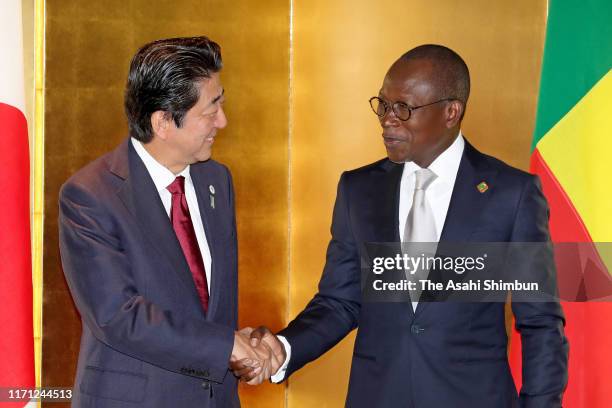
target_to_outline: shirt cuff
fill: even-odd
[[[277,336],[277,338],[284,346],[286,354],[286,357],[284,362],[277,372],[271,376],[270,381],[273,383],[278,383],[282,382],[285,378],[286,371],[290,360],[291,354],[291,347],[289,343],[284,336]]]

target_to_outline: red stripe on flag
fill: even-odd
[[[34,387],[34,353],[31,258],[29,197],[30,193],[29,184],[30,177],[28,136],[26,119],[21,111],[12,106],[0,103],[0,162],[3,170],[0,174],[0,189],[3,200],[0,210],[0,261],[0,387]],[[24,406],[23,402],[13,406]]]
[[[564,302],[563,306],[567,322],[565,331],[570,344],[569,377],[568,386],[564,398],[564,407],[571,408],[602,408],[610,406],[612,399],[612,389],[610,385],[610,361],[612,361],[612,348],[609,341],[612,331],[612,304],[605,302],[584,302],[580,303]]]
[[[607,340],[612,332],[612,304],[605,302],[563,302],[562,306],[566,316],[566,325],[565,332],[570,344],[569,373],[568,386],[564,396],[564,408],[598,408],[608,407],[612,398],[612,390],[609,386],[610,361],[612,361],[612,348]],[[532,156],[531,170],[540,176],[544,193],[550,206],[550,225],[551,237],[554,242],[593,242],[584,223],[567,195],[536,148]],[[509,356],[512,372],[518,388],[522,385],[521,364],[521,348],[520,337],[515,329],[512,334],[511,346]]]

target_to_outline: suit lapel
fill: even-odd
[[[475,228],[479,225],[479,218],[490,197],[490,189],[482,193],[475,187],[484,180],[490,186],[494,186],[494,181],[497,171],[489,167],[484,156],[466,141],[464,149],[454,186],[439,243],[449,242],[453,243],[468,242]],[[431,271],[429,279],[445,283],[448,278],[443,277],[440,271]],[[430,302],[423,302],[418,305],[415,315],[419,315],[430,306]],[[427,292],[423,292],[422,296],[429,296]]]
[[[479,216],[487,203],[490,196],[490,190],[481,193],[477,188],[478,184],[484,181],[490,186],[494,186],[494,178],[497,172],[496,170],[489,168],[483,155],[471,146],[466,140],[464,152],[462,157],[441,236],[439,242],[463,242],[468,241],[473,231],[479,224]]]
[[[400,183],[404,166],[403,164],[397,164],[387,160],[380,165],[384,171],[372,174],[372,182],[367,187],[366,195],[370,195],[372,201],[368,208],[369,214],[367,218],[371,221],[365,224],[372,230],[366,232],[367,242],[388,243],[400,242],[399,231],[399,221],[398,217],[399,209],[399,201]]]
[[[366,219],[369,220],[363,225],[367,228],[371,228],[371,230],[365,232],[366,242],[377,243],[387,245],[393,245],[397,244],[397,248],[390,248],[382,249],[382,254],[373,253],[367,255],[374,256],[388,256],[390,252],[397,253],[401,252],[399,226],[399,206],[400,184],[404,168],[404,164],[397,164],[387,160],[381,166],[384,171],[377,172],[372,175],[372,182],[368,184],[366,194],[370,195],[372,200],[368,207],[370,212]],[[410,302],[404,302],[405,308],[401,313],[397,313],[397,318],[400,318],[407,313],[410,320],[414,318],[414,312]],[[376,245],[369,250],[377,251]]]
[[[198,205],[211,255],[212,258],[210,276],[211,276],[209,306],[207,315],[209,320],[214,316],[218,305],[218,295],[220,292],[222,274],[219,273],[218,266],[218,260],[225,255],[217,249],[219,233],[220,229],[217,224],[219,217],[215,212],[222,210],[219,208],[213,208],[211,202],[211,198],[210,185],[215,191],[220,191],[220,187],[210,171],[207,171],[207,163],[191,166],[190,172],[196,193]]]
[[[112,172],[125,178],[124,183],[117,193],[120,198],[134,217],[153,247],[157,249],[168,262],[170,269],[175,272],[190,294],[189,299],[196,304],[197,309],[204,313],[188,266],[167,214],[151,177],[128,139],[121,147],[111,167]],[[127,163],[127,168],[123,168],[122,163]]]

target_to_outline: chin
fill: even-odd
[[[387,155],[389,160],[395,163],[397,163],[401,164],[410,161],[410,158],[405,154],[401,154],[397,152],[392,152],[388,150],[387,151]]]

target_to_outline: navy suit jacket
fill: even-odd
[[[227,168],[212,160],[192,165],[190,170],[212,257],[210,301],[208,313],[204,313],[188,266],[152,179],[128,139],[114,151],[89,164],[70,178],[61,188],[59,225],[61,258],[66,279],[82,321],[83,328],[72,407],[239,407],[236,378],[227,370],[237,321],[237,244],[232,180]],[[209,186],[215,189],[215,207],[211,206]]]
[[[287,376],[332,347],[353,329],[358,328],[352,362],[346,407],[474,408],[539,407],[546,408],[561,407],[561,397],[566,384],[568,346],[564,333],[564,316],[558,303],[513,303],[512,308],[522,340],[524,383],[519,397],[509,370],[504,303],[420,303],[415,314],[409,302],[362,302],[360,260],[364,242],[396,242],[400,241],[398,223],[399,189],[403,166],[384,159],[362,168],[344,173],[339,181],[326,263],[319,285],[319,291],[302,312],[280,334],[286,337],[292,350]],[[440,242],[525,242],[549,240],[547,203],[541,192],[538,179],[481,153],[466,142],[441,237]],[[481,194],[475,186],[485,180],[490,188]]]

